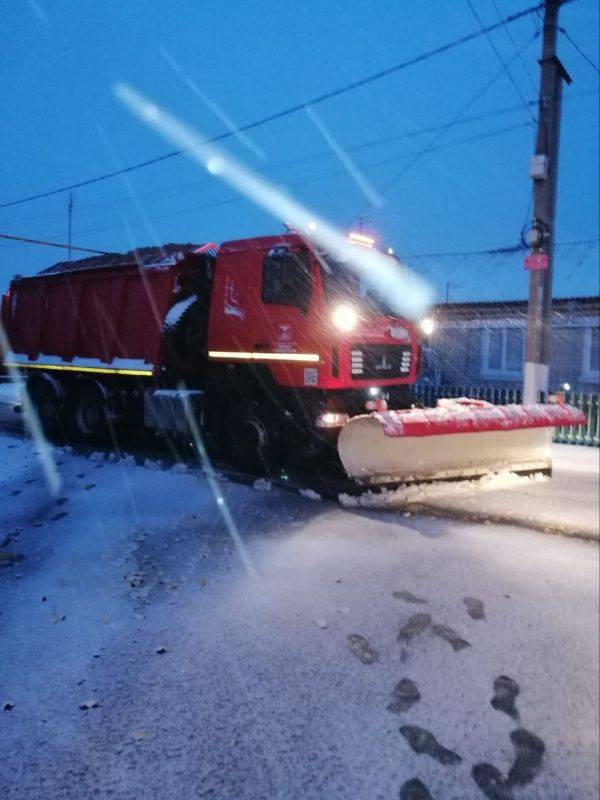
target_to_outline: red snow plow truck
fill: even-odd
[[[61,265],[33,277],[15,277],[2,301],[2,319],[11,348],[3,357],[7,367],[21,371],[43,426],[49,435],[66,435],[85,442],[98,442],[120,425],[143,427],[188,438],[191,412],[213,458],[246,467],[335,460],[353,481],[366,485],[474,476],[504,469],[519,471],[549,471],[551,427],[582,423],[581,413],[565,405],[493,406],[476,400],[441,401],[435,409],[411,408],[411,387],[419,373],[421,331],[418,324],[396,316],[382,298],[367,290],[351,269],[293,232],[282,235],[175,249],[167,245],[156,263],[146,263],[134,254],[101,256]]]

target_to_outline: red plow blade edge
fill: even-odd
[[[578,409],[562,404],[507,405],[495,406],[485,401],[460,398],[439,400],[436,408],[382,411],[351,418],[339,434],[338,447],[340,459],[348,475],[361,484],[387,484],[468,478],[504,471],[522,473],[551,472],[551,451],[552,427],[584,424],[586,416]]]

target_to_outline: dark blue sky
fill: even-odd
[[[194,95],[159,52],[162,46],[206,95],[240,125],[373,73],[479,28],[466,0],[415,3],[398,0],[295,1],[89,0],[15,0],[3,6],[1,166],[0,203],[41,192],[158,155],[172,149],[130,115],[111,94],[114,81],[126,81],[209,135],[224,131],[223,123]],[[410,163],[410,154],[428,147],[436,135],[435,151],[423,155],[385,191],[383,208],[364,211],[369,201],[336,159],[310,118],[302,111],[248,134],[267,157],[264,162],[240,143],[228,139],[226,147],[271,180],[286,187],[318,213],[345,227],[363,211],[369,226],[400,254],[480,248],[517,243],[531,193],[527,166],[533,145],[531,118],[506,73],[502,73],[464,114],[464,118],[508,108],[513,110],[439,132],[412,133],[448,123],[502,68],[487,38],[482,38],[317,106],[319,117],[379,191]],[[103,250],[123,250],[161,242],[216,241],[280,231],[280,225],[182,157],[130,174],[130,184],[119,178],[75,191],[73,243]],[[566,241],[599,236],[598,75],[563,36],[558,51],[574,82],[565,92],[560,168],[558,240]],[[418,259],[411,263],[434,282],[440,298],[450,282],[452,300],[524,296],[526,281],[520,254],[505,259]],[[0,210],[0,232],[67,241],[67,194]],[[491,35],[525,99],[535,98],[541,40],[530,41],[540,22],[532,15],[509,26],[524,66],[503,28]],[[559,296],[598,293],[598,249],[579,246],[558,250],[555,286]],[[561,10],[561,24],[596,64],[598,60],[598,0],[577,0]],[[0,289],[16,271],[28,274],[64,258],[59,250],[0,243]],[[499,19],[492,0],[472,0],[486,25]],[[527,7],[527,0],[494,0],[503,16]]]

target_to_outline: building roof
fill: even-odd
[[[496,319],[502,317],[527,317],[527,300],[499,300],[497,301],[446,303],[438,304],[434,310],[438,319],[447,321],[456,320]],[[600,295],[564,298],[552,298],[552,314],[561,317],[566,316],[570,318],[596,316],[600,315]]]

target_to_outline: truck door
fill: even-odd
[[[307,318],[312,289],[310,257],[307,251],[295,251],[284,245],[277,245],[269,250],[263,259],[262,270],[261,301],[263,305],[262,324],[257,325],[257,340],[254,345],[256,351],[285,353],[304,352],[308,343],[308,322]]]

